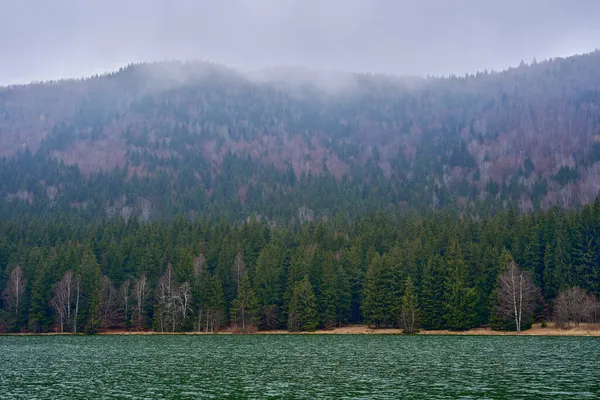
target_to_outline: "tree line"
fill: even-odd
[[[583,322],[599,322],[600,268],[600,199],[578,210],[553,209],[520,215],[515,208],[477,218],[430,212],[377,212],[349,222],[337,217],[283,227],[255,219],[236,224],[215,217],[195,218],[184,217],[144,223],[135,219],[125,222],[124,217],[92,222],[65,214],[42,217],[20,216],[0,224],[0,330],[7,332],[95,332],[106,329],[214,332],[227,327],[242,332],[278,329],[299,331],[361,323],[376,327],[399,327],[410,333],[421,328],[463,330],[480,326],[519,331],[536,322],[556,321],[561,326]]]

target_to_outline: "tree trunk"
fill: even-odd
[[[80,281],[77,277],[76,282],[76,297],[75,312],[74,317],[73,332],[77,334],[77,319],[79,306],[80,290]]]

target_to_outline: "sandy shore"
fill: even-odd
[[[589,336],[600,337],[600,324],[582,324],[565,329],[558,328],[551,324],[547,327],[543,329],[539,324],[535,324],[532,328],[522,332],[520,336]],[[347,327],[336,328],[329,330],[319,330],[312,332],[291,332],[284,330],[259,331],[251,334],[270,335],[309,334],[307,335],[323,334],[402,334],[402,330],[398,329],[378,329],[370,328],[365,325],[352,325]],[[434,331],[426,330],[422,330],[417,334],[422,335],[488,335],[492,336],[509,335],[516,335],[516,332],[495,331],[488,328],[476,328],[466,331],[458,331],[438,330]],[[174,334],[197,335],[202,335],[205,333],[191,332],[165,333],[150,331],[104,330],[97,333],[100,335],[155,335]],[[46,333],[42,334],[22,333],[5,335],[72,335],[69,333]],[[217,334],[235,334],[232,330],[227,329],[217,332]]]
[[[567,329],[562,329],[551,326],[543,328],[538,324],[523,332],[519,335],[538,336],[596,336],[600,337],[600,324],[581,324],[580,326]],[[313,332],[306,332],[302,334],[402,334],[402,329],[375,329],[360,325],[354,325],[330,330],[320,330]],[[422,330],[417,334],[422,335],[516,335],[516,332],[495,331],[488,328],[477,328],[466,331],[460,331],[438,330],[432,331],[426,330]],[[277,330],[275,331],[265,331],[257,332],[257,334],[290,334],[290,332],[283,330]]]
[[[579,326],[566,329],[558,328],[552,325],[542,328],[538,323],[530,329],[522,332],[520,335],[525,336],[595,336],[600,337],[600,324],[580,324]],[[402,330],[398,329],[378,329],[370,328],[365,325],[352,325],[350,326],[336,328],[329,330],[319,330],[312,332],[291,332],[284,330],[259,331],[252,334],[268,335],[309,334],[402,334]],[[417,334],[421,335],[516,335],[516,332],[495,331],[488,328],[476,328],[466,331],[458,331],[438,330],[434,331],[422,330]],[[110,335],[111,334],[162,334],[159,332],[152,332],[148,331],[140,332],[118,331],[111,330],[100,332],[100,334]],[[232,330],[222,330],[217,334],[233,334]],[[187,332],[184,334],[200,334],[193,332]]]

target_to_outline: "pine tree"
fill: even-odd
[[[477,292],[476,319],[476,324],[481,326],[489,323],[491,314],[491,310],[494,300],[492,295],[500,269],[498,261],[498,253],[496,248],[490,246],[486,246],[483,251],[482,258],[479,262],[479,274],[476,279],[475,286]]]
[[[302,281],[298,282],[295,286],[291,300],[288,316],[288,329],[291,331],[314,331],[318,325],[317,300],[307,274]]]
[[[361,311],[362,293],[364,282],[363,283],[366,269],[363,260],[363,251],[358,243],[351,246],[348,250],[343,253],[343,260],[344,270],[348,279],[350,297],[350,321],[357,322],[361,320]]]
[[[540,239],[539,228],[535,225],[531,230],[528,236],[523,259],[522,267],[532,273],[536,284],[541,285],[543,281],[544,259],[544,246]]]
[[[575,248],[573,254],[574,277],[575,285],[589,292],[596,293],[600,290],[600,275],[598,275],[597,260],[598,249],[595,241],[593,237],[588,237],[578,230],[577,234]]]
[[[553,248],[550,243],[547,243],[544,250],[544,261],[543,282],[542,286],[543,290],[543,296],[546,298],[554,298],[558,291],[554,278],[555,260],[555,254]]]
[[[418,329],[419,324],[418,320],[419,316],[419,308],[417,296],[415,292],[412,280],[409,274],[406,280],[404,288],[404,294],[402,298],[402,312],[401,325],[404,332],[410,334],[415,333]]]
[[[320,288],[318,300],[322,324],[327,329],[336,326],[340,326],[347,321],[348,315],[350,308],[350,297],[348,280],[344,271],[340,264],[337,262],[332,254],[328,254],[323,267],[323,280]]]
[[[362,312],[368,325],[374,324],[378,329],[384,325],[388,327],[392,319],[393,313],[392,282],[393,280],[391,268],[379,254],[375,253],[368,266],[365,278],[365,284],[363,292]]]
[[[429,261],[424,272],[423,286],[421,299],[422,305],[421,325],[426,329],[437,330],[442,329],[446,326],[444,301],[445,295],[445,287],[444,283],[446,278],[446,273],[444,261],[440,255],[434,255]]]
[[[43,262],[37,269],[31,292],[31,306],[29,312],[29,318],[28,325],[30,330],[37,333],[47,331],[49,328],[52,322],[51,312],[49,304],[50,282],[50,262]]]
[[[231,310],[231,321],[243,332],[247,332],[257,325],[256,317],[257,311],[257,300],[254,292],[251,286],[250,281],[247,275],[244,275],[241,279],[238,295],[232,303]]]
[[[205,286],[202,289],[202,301],[205,317],[204,319],[205,323],[205,332],[214,332],[219,329],[223,321],[225,313],[225,299],[222,286],[221,281],[215,274],[204,281]]]
[[[269,244],[263,248],[258,257],[254,276],[255,288],[259,311],[261,329],[275,329],[277,325],[279,310],[282,299],[281,280],[283,273],[282,269],[285,256],[284,251],[280,246],[273,244]]]
[[[81,295],[81,303],[79,307],[79,314],[78,323],[83,324],[84,330],[91,333],[96,331],[100,324],[100,309],[102,282],[102,275],[101,270],[95,255],[92,250],[91,246],[87,246],[85,250],[77,273],[82,282]]]
[[[545,297],[555,298],[561,289],[572,286],[573,285],[571,253],[570,244],[567,237],[567,229],[561,228],[556,233],[556,240],[553,246],[547,245],[544,259],[545,263],[544,280]]]
[[[290,309],[290,305],[296,285],[300,282],[308,275],[311,285],[315,277],[310,274],[314,267],[317,250],[317,245],[313,244],[309,244],[307,245],[301,245],[297,248],[287,271],[287,275],[285,278],[286,285],[283,296],[282,308],[287,321],[289,321],[289,316],[285,315]]]
[[[465,267],[458,242],[454,240],[450,242],[446,257],[448,275],[446,279],[445,288],[446,321],[449,329],[456,330],[465,330],[475,326],[475,309],[477,297],[476,296],[476,289],[467,287]]]
[[[570,287],[574,285],[573,270],[573,265],[571,257],[572,251],[571,242],[569,236],[569,229],[561,229],[557,234],[554,248],[555,252],[555,267],[553,275],[555,287],[560,290],[566,287]]]

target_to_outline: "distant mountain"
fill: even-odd
[[[69,80],[0,88],[0,179],[1,215],[6,218],[16,214],[78,213],[90,219],[118,216],[146,220],[182,214],[213,215],[239,221],[252,215],[280,221],[299,221],[336,216],[344,219],[375,210],[403,208],[420,209],[446,209],[474,216],[512,204],[522,211],[553,206],[573,207],[593,201],[600,188],[600,51],[584,55],[545,61],[502,71],[447,78],[419,78],[360,74],[322,73],[301,69],[276,69],[247,73],[207,62],[170,62],[130,65],[114,73],[82,80]]]

